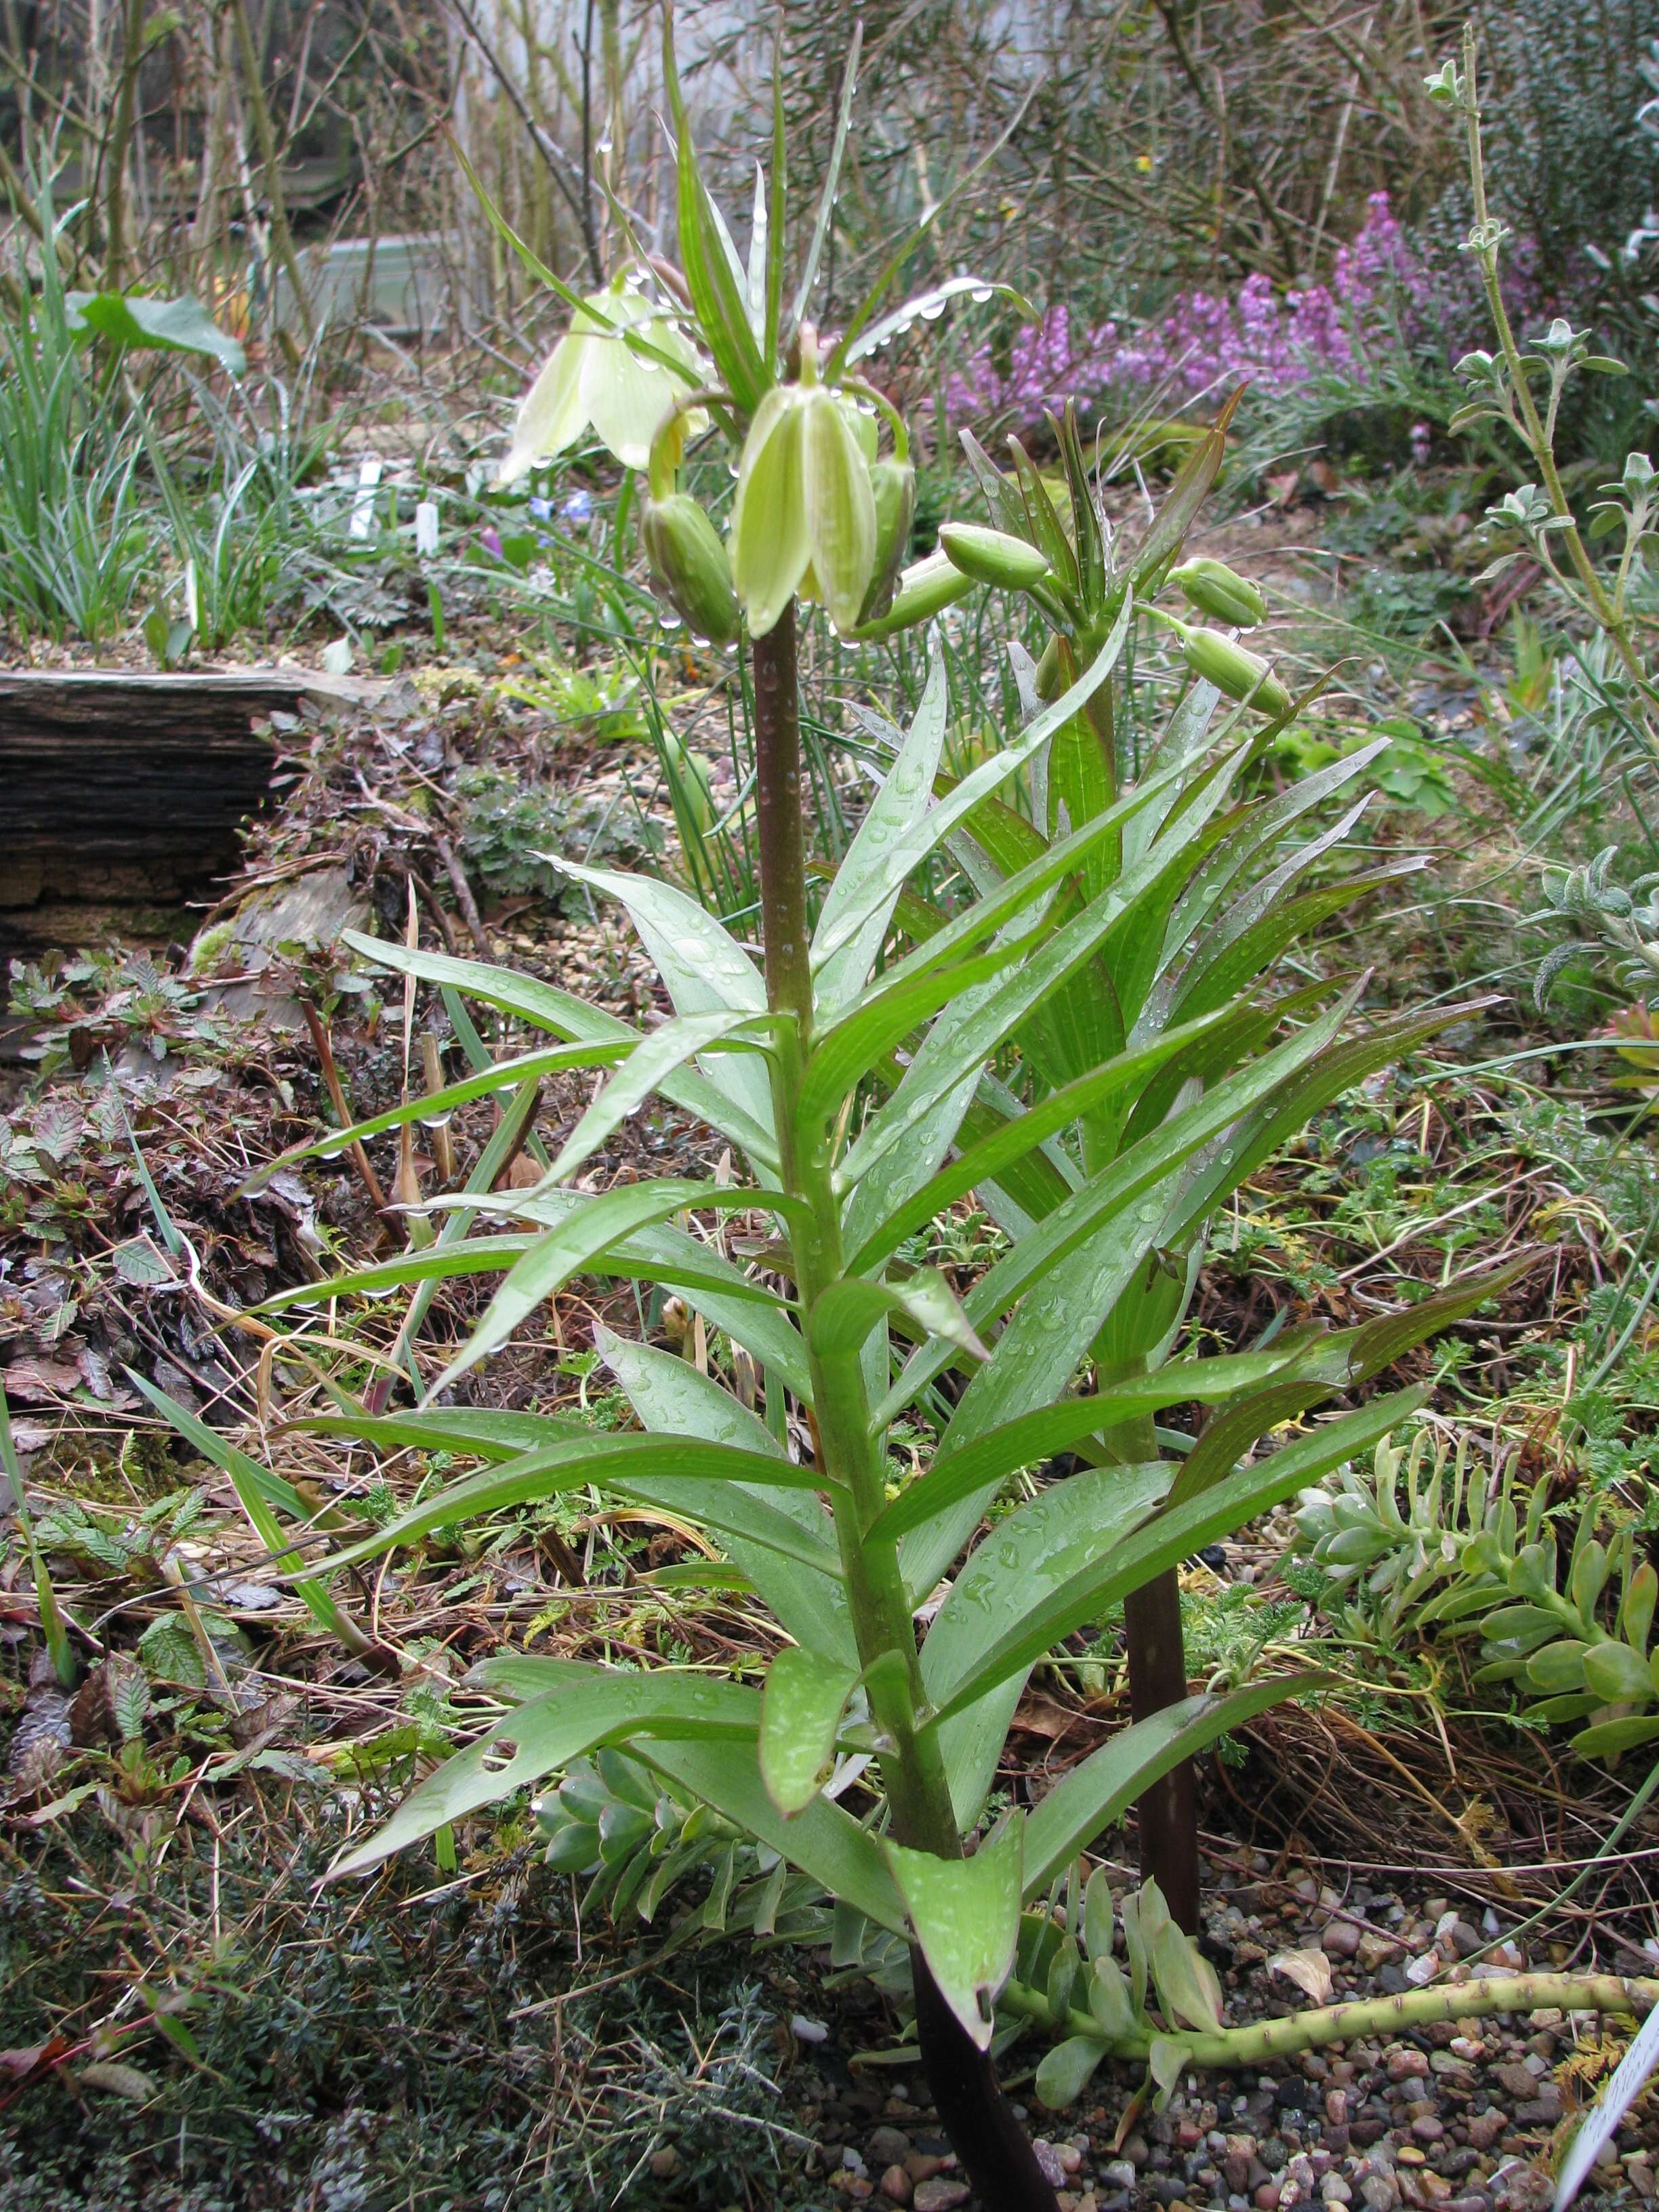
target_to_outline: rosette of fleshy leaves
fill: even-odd
[[[916,487],[903,418],[859,368],[900,331],[962,293],[982,301],[1000,290],[1030,312],[1010,288],[959,276],[879,319],[877,312],[922,229],[902,240],[842,333],[821,341],[811,312],[849,125],[859,33],[855,33],[832,153],[803,267],[786,304],[785,261],[788,207],[780,71],[776,70],[771,173],[758,173],[746,257],[702,177],[674,60],[671,11],[665,12],[665,76],[675,135],[679,265],[648,251],[625,208],[611,207],[633,252],[604,289],[580,298],[538,262],[491,209],[491,218],[527,264],[571,308],[571,322],[522,404],[497,483],[507,485],[592,434],[623,465],[648,476],[641,531],[656,590],[700,639],[727,646],[745,621],[750,636],[764,637],[794,598],[822,604],[843,636],[886,612],[909,543]],[[712,422],[738,453],[736,494],[724,540],[705,507],[680,486],[682,463]]]
[[[1606,1501],[1594,1498],[1578,1516],[1564,1577],[1559,1575],[1556,1533],[1547,1520],[1547,1485],[1538,1483],[1519,1498],[1514,1462],[1481,1477],[1465,1437],[1455,1451],[1422,1429],[1405,1445],[1381,1441],[1368,1472],[1350,1465],[1334,1487],[1309,1491],[1296,1513],[1299,1547],[1329,1579],[1334,1599],[1321,1602],[1344,1631],[1392,1650],[1403,1634],[1421,1634],[1440,1625],[1483,1638],[1477,1684],[1512,1683],[1530,1698],[1519,1717],[1532,1725],[1577,1725],[1572,1748],[1585,1757],[1612,1759],[1659,1736],[1659,1654],[1650,1647],[1659,1579],[1627,1525],[1604,1542],[1597,1532]]]
[[[584,1880],[584,1917],[607,1910],[617,1921],[630,1916],[650,1925],[673,1899],[675,1948],[696,1937],[738,1932],[799,1941],[823,1940],[828,1933],[829,1909],[822,1887],[793,1870],[786,1858],[684,1790],[617,1748],[607,1747],[571,1765],[560,1782],[533,1804],[549,1868]],[[686,1885],[702,1881],[701,1899],[689,1912],[682,1910]]]

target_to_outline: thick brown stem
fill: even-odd
[[[1042,2172],[1030,2142],[1000,2087],[991,2057],[974,2044],[945,2001],[917,1948],[911,1952],[918,2038],[924,2070],[942,2127],[982,2204],[996,2212],[1059,2212],[1055,2191]]]
[[[1142,1880],[1156,1879],[1176,1922],[1188,1934],[1196,1934],[1199,1924],[1199,1870],[1194,1769],[1189,1760],[1176,1767],[1139,1797],[1136,1808]],[[1133,1718],[1139,1722],[1187,1697],[1188,1688],[1177,1574],[1171,1569],[1126,1597],[1125,1613]]]
[[[792,601],[766,635],[754,639],[751,648],[756,710],[756,767],[763,928],[769,1004],[775,1010],[795,1012],[805,1025],[810,1021],[811,995],[794,606]]]

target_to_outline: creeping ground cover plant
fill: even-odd
[[[364,957],[525,1023],[547,1042],[316,1146],[331,1151],[487,1093],[512,1092],[502,1127],[522,1127],[550,1071],[603,1071],[592,1100],[532,1187],[442,1200],[404,1255],[335,1279],[330,1296],[375,1295],[472,1273],[501,1279],[471,1335],[411,1411],[341,1409],[311,1425],[390,1450],[420,1447],[483,1462],[300,1576],[318,1607],[341,1570],[478,1516],[574,1490],[672,1511],[724,1558],[781,1638],[762,1684],[673,1666],[630,1669],[520,1653],[475,1670],[504,1711],[340,1859],[349,1874],[538,1784],[560,1791],[561,1863],[585,1863],[585,1832],[639,1832],[655,1776],[676,1838],[695,1844],[711,1823],[776,1875],[751,1924],[770,1929],[789,1870],[833,1900],[841,1954],[907,1958],[916,2044],[941,2120],[986,2203],[1053,2212],[1054,2191],[994,2073],[993,2041],[1028,2021],[1076,2045],[1044,2077],[1057,2100],[1106,2053],[1151,2054],[1146,1958],[1168,2031],[1219,2027],[1182,1925],[1191,1813],[1152,1793],[1206,1745],[1311,1680],[1291,1675],[1192,1695],[1170,1613],[1180,1561],[1373,1448],[1424,1395],[1406,1389],[1307,1422],[1510,1279],[1490,1275],[1355,1329],[1290,1329],[1261,1349],[1194,1358],[1181,1340],[1211,1221],[1261,1162],[1323,1106],[1463,1012],[1443,1007],[1354,1030],[1364,979],[1278,981],[1286,949],[1409,861],[1346,868],[1366,752],[1266,798],[1249,771],[1297,704],[1236,630],[1260,612],[1249,581],[1181,553],[1222,453],[1219,428],[1200,442],[1138,544],[1114,538],[1070,420],[1056,423],[1066,490],[1056,498],[1016,445],[1009,473],[970,448],[991,519],[946,526],[939,555],[902,570],[913,489],[903,421],[859,372],[885,328],[873,298],[830,341],[809,314],[835,165],[789,306],[782,114],[743,258],[707,195],[665,45],[666,79],[678,144],[678,264],[640,255],[615,298],[574,301],[576,367],[544,374],[514,443],[533,459],[589,422],[647,478],[643,537],[663,593],[702,634],[743,640],[755,697],[763,957],[664,881],[549,859],[629,915],[672,1000],[672,1016],[644,1030],[512,970],[354,937]],[[816,601],[846,639],[875,641],[984,586],[1024,594],[1050,630],[1041,660],[1018,657],[1024,719],[964,775],[941,767],[951,707],[941,651],[908,729],[869,720],[890,765],[833,879],[808,902],[796,672],[797,607]],[[751,1407],[699,1365],[607,1331],[599,1346],[639,1428],[454,1404],[454,1387],[579,1274],[650,1284],[683,1302],[756,1377]],[[1050,1789],[987,1816],[1013,1711],[1032,1667],[1121,1601],[1127,1607],[1137,1718]],[[1080,1856],[1137,1802],[1155,1878],[1132,1916],[1144,1956],[1127,1997],[1077,1998],[1032,1915],[1069,1893],[1078,1923]],[[606,1138],[654,1094],[698,1116],[731,1147],[732,1173],[577,1188]],[[1000,1255],[963,1296],[915,1256],[915,1239],[971,1192],[1003,1232]],[[679,486],[683,454],[702,439],[729,441],[738,476],[728,533]],[[1184,664],[1158,726],[1128,741],[1130,642]],[[917,1409],[939,1431],[931,1462],[910,1474],[888,1438]],[[1016,1475],[1070,1463],[990,1518]],[[1158,1424],[1179,1407],[1206,1410],[1195,1440]],[[1108,1926],[1097,1890],[1091,1966]]]

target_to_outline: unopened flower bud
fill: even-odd
[[[939,542],[951,562],[972,580],[1010,590],[1022,590],[1041,581],[1049,572],[1049,564],[1042,554],[1024,540],[1011,534],[980,526],[947,523],[939,529]]]
[[[1194,673],[1212,684],[1227,697],[1246,703],[1274,718],[1289,713],[1293,704],[1290,692],[1266,659],[1215,630],[1180,626],[1185,658]]]
[[[1046,703],[1050,703],[1060,696],[1062,687],[1061,678],[1060,641],[1058,632],[1050,635],[1036,665],[1034,684],[1036,697]]]
[[[858,642],[875,641],[927,622],[974,589],[974,580],[955,567],[945,554],[937,552],[902,570],[891,606],[885,615],[861,626],[852,635]]]
[[[1190,605],[1209,618],[1241,627],[1253,627],[1266,620],[1267,609],[1262,595],[1255,585],[1218,560],[1199,556],[1170,571],[1170,580],[1177,586]]]
[[[678,491],[661,500],[646,500],[641,532],[654,582],[696,636],[722,647],[738,636],[742,620],[725,548],[702,507],[688,494]]]
[[[874,464],[870,471],[876,516],[876,562],[870,588],[860,613],[861,624],[887,613],[892,605],[900,570],[909,542],[915,507],[916,481],[915,470],[908,464],[891,459]]]

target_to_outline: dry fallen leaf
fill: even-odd
[[[1268,1960],[1268,1972],[1280,1974],[1295,1984],[1318,2006],[1333,2002],[1334,1986],[1330,1960],[1322,1949],[1314,1947],[1281,1951]]]

